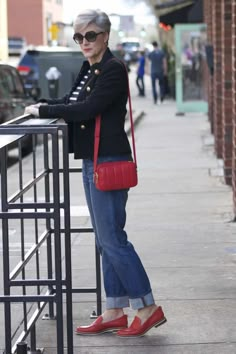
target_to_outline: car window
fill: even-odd
[[[18,37],[9,37],[8,40],[8,54],[11,55],[21,55],[23,51],[26,46],[26,42],[24,38]]]
[[[25,94],[23,84],[22,82],[17,71],[16,70],[11,68],[10,70],[13,78],[13,80],[15,87],[15,91],[17,95],[21,95],[21,96]]]
[[[7,78],[6,81],[7,81],[7,85],[9,89],[10,95],[14,97],[21,97],[24,93],[24,89],[19,77],[17,73],[13,68],[7,67],[5,70]]]
[[[32,51],[27,51],[22,57],[20,60],[19,66],[20,65],[36,65],[35,58],[33,58],[37,55]]]
[[[9,99],[10,95],[10,90],[8,84],[8,80],[6,71],[2,68],[1,67],[0,74],[0,99]]]
[[[141,45],[137,42],[123,42],[122,45],[124,49],[131,50],[137,50],[140,46]]]

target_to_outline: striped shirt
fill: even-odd
[[[69,103],[71,103],[71,104],[76,102],[78,98],[80,92],[82,88],[88,79],[91,73],[91,70],[88,70],[87,74],[84,75],[84,76],[77,87],[76,88],[72,93],[70,97],[69,98]]]

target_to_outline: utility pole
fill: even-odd
[[[0,61],[7,61],[8,59],[8,28],[7,23],[8,25],[7,16],[7,0],[0,0]]]

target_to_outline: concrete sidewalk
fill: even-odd
[[[210,134],[207,116],[202,114],[187,114],[182,117],[175,116],[176,108],[174,101],[167,101],[160,105],[153,105],[148,78],[146,78],[147,90],[147,98],[136,97],[135,76],[132,72],[130,76],[133,98],[133,108],[136,113],[144,111],[145,115],[136,127],[136,138],[139,178],[139,185],[130,191],[127,213],[127,230],[130,240],[134,245],[143,262],[150,279],[157,304],[163,307],[168,321],[164,326],[152,329],[146,336],[135,339],[123,339],[111,334],[90,337],[74,336],[74,354],[217,354],[236,354],[236,293],[235,289],[236,269],[236,248],[235,225],[232,221],[232,191],[219,177],[212,177],[212,173],[218,166],[212,146],[205,144]],[[93,286],[94,278],[94,244],[92,235],[73,235],[72,242],[73,287]],[[91,323],[89,316],[95,307],[95,295],[78,294],[73,296],[74,326]],[[47,354],[57,354],[56,345],[56,322],[39,320],[37,326],[37,347],[44,347]],[[85,204],[81,183],[72,176],[71,181],[72,195],[71,199],[73,224],[89,226],[89,219],[86,215],[82,218],[76,214],[76,206]],[[127,310],[130,323],[134,315],[133,311]]]
[[[133,85],[135,76],[131,74],[133,99],[133,107],[135,111],[145,111],[145,115],[136,129],[136,137],[139,172],[139,185],[130,191],[127,214],[127,231],[141,258],[150,277],[156,301],[162,305],[168,320],[167,324],[151,331],[146,336],[136,339],[122,339],[110,334],[92,337],[75,336],[74,341],[75,353],[88,354],[147,354],[201,354],[232,354],[236,352],[236,298],[235,293],[236,263],[236,249],[235,224],[230,222],[232,218],[232,196],[231,189],[225,185],[220,178],[211,177],[209,173],[218,167],[212,146],[203,145],[210,135],[207,116],[200,114],[187,114],[183,117],[175,117],[176,106],[174,102],[169,101],[159,106],[153,105],[147,77],[147,98],[136,97],[136,89]],[[74,260],[73,265],[74,284],[86,285],[91,278],[91,265],[86,262],[90,246],[93,251],[93,241],[87,236],[75,239],[73,245]],[[79,295],[74,298],[74,325],[90,323],[89,315],[95,307],[93,296]],[[48,334],[48,326],[44,323],[38,330],[38,335],[43,346],[47,347],[47,354],[55,353],[51,338]],[[135,313],[129,310],[130,322]],[[81,259],[81,265],[76,259]]]

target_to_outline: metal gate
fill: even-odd
[[[100,258],[95,246],[96,286],[92,288],[72,288],[71,249],[71,233],[94,232],[91,227],[72,228],[70,213],[70,192],[69,179],[70,173],[81,173],[81,168],[69,168],[67,124],[55,119],[29,119],[29,116],[21,116],[0,127],[0,134],[1,138],[0,149],[1,185],[1,206],[0,219],[2,219],[3,280],[4,294],[0,296],[0,302],[4,303],[5,343],[5,354],[18,352],[23,353],[28,353],[24,342],[30,336],[30,353],[39,353],[43,351],[36,348],[36,323],[47,303],[49,307],[48,319],[56,320],[57,354],[64,354],[64,325],[66,325],[67,343],[67,354],[73,354],[72,301],[72,293],[95,293],[97,298],[97,315],[101,315],[101,287]],[[9,147],[17,142],[19,151],[18,166],[19,184],[12,196],[7,195],[9,185],[7,159]],[[25,183],[23,179],[23,171],[22,144],[26,138],[32,138],[32,178]],[[14,237],[19,237],[20,251],[20,260],[11,259],[9,244],[12,236],[9,224],[12,219],[19,222],[18,232]],[[21,330],[19,335],[15,335],[19,332],[12,328],[12,306],[16,303],[22,304]],[[40,171],[38,170],[36,149],[38,137],[42,138],[42,147],[43,151]],[[44,274],[40,274],[40,255],[41,251],[45,255],[47,262]],[[31,240],[34,234],[33,244],[27,249],[28,230],[27,225],[28,220],[35,224],[30,226]],[[34,264],[34,276],[26,268],[32,260]],[[63,293],[66,298],[66,310],[63,309]],[[28,202],[27,196],[30,192],[33,200]],[[61,211],[64,215],[64,222],[62,226]],[[64,266],[64,273],[62,269],[62,262]],[[61,144],[61,150],[59,146],[59,140]],[[56,311],[54,315],[54,303]]]

